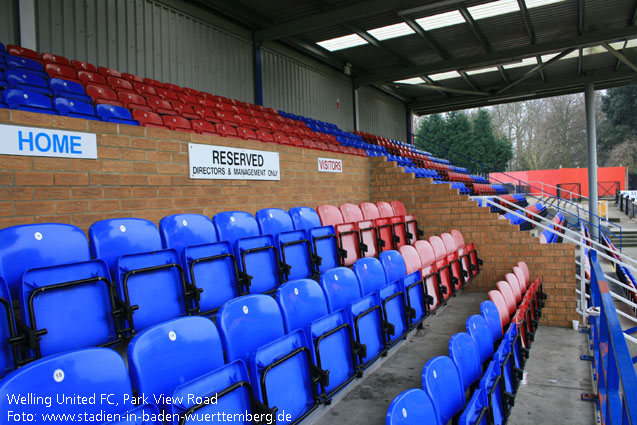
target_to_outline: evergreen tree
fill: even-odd
[[[617,160],[617,155],[611,155],[611,152],[617,147],[627,141],[634,140],[637,136],[637,85],[631,85],[611,89],[601,98],[601,111],[605,114],[605,118],[598,123],[598,147],[599,165],[606,164],[612,156],[612,160],[606,165],[622,165]]]

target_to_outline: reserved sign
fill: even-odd
[[[261,151],[218,146],[189,143],[189,167],[191,179],[220,179],[243,180],[280,180],[279,154],[275,152]]]

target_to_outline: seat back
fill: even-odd
[[[261,235],[271,235],[275,236],[282,232],[294,231],[294,224],[288,212],[282,209],[276,208],[267,208],[257,211],[256,216]]]
[[[309,230],[309,229],[322,226],[320,218],[315,210],[309,207],[294,207],[289,210],[289,213],[292,219],[295,229],[300,230]]]
[[[277,301],[280,305],[285,327],[288,333],[298,329],[306,331],[312,322],[322,317],[326,316],[329,312],[327,303],[323,291],[317,282],[309,279],[300,279],[290,281],[280,286],[277,291],[276,296]]]
[[[433,235],[435,236],[430,236],[428,240],[432,247],[435,255],[436,261],[440,260],[445,259],[447,251],[444,242],[441,237]]]
[[[387,411],[385,425],[420,425],[424,424],[441,425],[440,421],[437,415],[430,397],[423,389],[409,389],[401,393],[393,399]]]
[[[478,349],[472,337],[468,333],[462,332],[452,336],[449,342],[449,355],[456,367],[463,383],[465,392],[475,383],[480,379],[482,372],[481,362]]]
[[[341,213],[339,209],[334,206],[330,205],[319,205],[316,210],[320,218],[321,222],[323,226],[330,225],[336,226],[345,222]]]
[[[4,412],[12,411],[17,417],[30,414],[38,416],[45,414],[56,416],[61,414],[94,417],[101,415],[122,414],[133,407],[131,387],[124,361],[120,355],[111,349],[103,348],[89,348],[47,357],[33,362],[7,375],[0,383],[0,393],[9,395],[0,399],[0,410]],[[63,394],[79,398],[93,397],[97,394],[111,395],[110,398],[97,396],[92,403],[81,404],[56,402],[56,397]],[[26,395],[35,394],[45,400],[50,397],[53,401],[50,405],[31,403],[19,404],[10,396]]]
[[[517,266],[514,266],[513,269],[514,274],[517,279],[522,294],[526,293],[527,288],[526,279],[523,271],[521,267]]]
[[[486,320],[481,315],[471,315],[466,322],[466,331],[472,338],[477,348],[482,363],[489,359],[490,359],[494,351],[494,345],[493,336],[490,328]]]
[[[17,299],[22,285],[22,275],[25,270],[38,267],[44,267],[89,260],[90,256],[89,248],[86,237],[83,231],[75,226],[64,224],[52,224],[33,224],[13,226],[0,230],[0,274],[5,280],[13,299]]]
[[[407,212],[405,207],[403,203],[402,202],[397,200],[394,200],[390,202],[393,211],[393,215],[396,216],[403,217],[407,216]]]
[[[495,304],[497,313],[498,311],[501,331],[503,333],[505,326],[509,324],[510,321],[509,308],[502,293],[498,290],[490,290],[488,293],[489,299]]]
[[[456,246],[458,249],[466,247],[465,246],[465,242],[462,233],[458,230],[453,228],[450,232],[455,242]]]
[[[247,295],[236,298],[225,303],[217,314],[217,324],[225,352],[227,361],[231,362],[239,359],[247,361],[258,348],[285,335],[284,323],[280,308],[275,300],[271,296],[256,294],[258,295]]]
[[[520,284],[516,276],[512,273],[507,273],[505,276],[506,281],[509,283],[510,287],[511,288],[514,295],[516,304],[519,304],[522,299],[522,291],[520,287]]]
[[[489,327],[494,344],[501,339],[503,335],[503,327],[502,322],[500,318],[500,314],[496,304],[492,301],[488,300],[487,301],[483,301],[480,305],[481,314],[487,323]]]
[[[224,365],[224,357],[220,338],[215,325],[211,320],[201,317],[183,317],[153,326],[136,335],[128,345],[128,361],[133,388],[140,394],[147,396],[149,401],[162,400],[166,397],[171,397],[177,387],[214,370]],[[170,409],[170,403],[166,404],[158,401],[157,406],[163,409]]]
[[[450,255],[456,253],[458,248],[456,244],[455,240],[451,234],[446,232],[441,234],[440,238],[442,239],[447,255]]]
[[[443,356],[438,356],[429,360],[422,369],[422,384],[423,388],[431,398],[441,424],[447,424],[457,413],[461,411],[465,403],[465,392],[463,386],[462,380],[454,363],[449,357]]]
[[[364,258],[356,261],[353,266],[353,270],[358,280],[361,295],[367,295],[378,292],[383,287],[387,284],[386,273],[381,261],[375,258]]]
[[[397,282],[401,282],[407,274],[405,262],[399,251],[394,250],[390,250],[380,253],[379,259],[384,268],[386,279],[388,283]]]
[[[530,275],[528,266],[525,262],[521,261],[519,262],[518,262],[517,266],[521,268],[523,273],[524,273],[525,282],[525,286],[528,287],[530,283]]]
[[[326,298],[330,312],[333,312],[340,309],[345,309],[353,302],[361,298],[361,289],[355,273],[351,269],[344,267],[339,267],[328,270],[320,275],[320,283]]]
[[[325,271],[338,266],[339,262],[336,234],[333,226],[323,226],[309,229],[309,237],[313,253],[320,258],[320,263],[318,266],[318,272],[322,273]]]
[[[405,245],[399,248],[400,253],[405,263],[406,269],[407,274],[411,274],[417,272],[421,272],[423,267],[420,257],[417,250],[414,246],[409,245]]]
[[[508,310],[508,314],[511,315],[514,313],[517,307],[517,304],[515,300],[515,296],[510,284],[506,281],[500,281],[496,283],[496,286],[501,293],[504,299]]]
[[[162,249],[162,243],[159,230],[155,224],[148,220],[136,218],[119,218],[117,219],[108,219],[95,222],[89,229],[89,239],[90,251],[93,258],[100,258],[106,262],[113,276],[117,276],[116,264],[119,257],[123,255],[151,252]]]
[[[240,211],[218,212],[212,220],[218,235],[219,240],[228,241],[232,247],[236,247],[236,244],[239,239],[260,235],[258,224],[255,218],[249,213]]]
[[[363,214],[364,219],[368,220],[372,220],[376,219],[381,218],[381,216],[377,206],[375,204],[368,202],[364,202],[359,205],[361,210]]]
[[[340,205],[339,209],[345,222],[352,222],[356,223],[364,220],[362,212],[358,206],[354,204],[347,203]]]
[[[429,242],[424,240],[419,240],[414,243],[414,247],[420,259],[422,266],[421,274],[426,286],[427,294],[433,298],[432,303],[430,306],[430,310],[435,310],[441,304],[442,296],[439,289],[438,278],[436,274],[435,261],[435,254],[433,248]]]
[[[196,214],[176,214],[162,218],[159,225],[159,229],[163,247],[176,249],[181,258],[185,248],[191,246],[214,243],[218,241],[217,234],[212,222],[207,216]]]
[[[395,215],[392,206],[387,202],[381,201],[376,203],[381,218],[387,218],[394,217]]]

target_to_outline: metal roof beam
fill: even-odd
[[[601,44],[606,50],[614,56],[620,61],[626,65],[631,69],[636,72],[637,72],[637,66],[634,64],[620,52],[615,49],[606,42],[605,42]]]
[[[510,49],[492,52],[486,54],[482,53],[468,57],[442,61],[425,65],[405,68],[400,70],[392,69],[387,69],[360,76],[354,79],[356,85],[372,84],[380,82],[404,79],[419,76],[425,74],[433,74],[461,69],[486,67],[503,62],[551,52],[594,45],[598,45],[602,42],[634,37],[637,33],[637,28],[631,27],[626,27],[618,29],[590,32],[581,36]]]
[[[482,30],[476,22],[471,14],[468,10],[465,5],[459,5],[458,10],[461,14],[470,27],[472,31],[478,40],[482,45],[486,52],[491,52],[492,48],[488,40]]]
[[[355,19],[369,16],[393,10],[398,10],[413,5],[413,0],[395,0],[391,1],[383,0],[367,0],[363,6],[357,2],[349,5],[331,9],[321,12],[282,23],[263,28],[255,32],[255,39],[260,43],[267,41],[281,38],[300,33],[310,31],[330,25],[347,22]],[[436,1],[432,3],[439,3],[442,1]]]
[[[462,94],[480,96],[489,96],[490,94],[489,92],[470,90],[458,89],[434,84],[418,84],[414,85],[410,84],[394,83],[387,83],[390,85],[401,85],[426,89],[445,92],[458,94]]]
[[[413,30],[422,38],[440,55],[442,59],[447,60],[453,59],[452,55],[445,49],[440,44],[433,36],[426,31],[411,18],[406,16],[400,16],[405,22]]]
[[[388,47],[384,45],[377,39],[366,31],[359,27],[353,24],[346,24],[345,26],[352,31],[369,43],[371,45],[384,54],[399,63],[405,66],[413,66],[413,63],[412,63]]]
[[[616,63],[615,69],[616,71],[619,70],[620,67],[622,62],[619,60],[617,60]],[[626,48],[628,43],[628,40],[625,40],[621,51],[623,52]]]
[[[309,42],[301,37],[291,37],[286,40],[291,42],[293,46],[304,51],[309,54],[323,61],[329,65],[339,69],[343,70],[347,62],[347,61],[342,58],[338,55],[331,52],[314,43]],[[363,70],[358,67],[353,67],[352,72],[362,72]]]
[[[553,79],[548,83],[541,83],[529,86],[516,87],[506,94],[481,97],[469,95],[437,100],[420,99],[406,106],[416,114],[421,115],[487,106],[502,103],[517,102],[523,100],[542,98],[551,96],[582,92],[586,84],[594,83],[596,88],[603,89],[637,82],[637,74],[631,71],[619,72],[612,72],[601,74],[594,74],[577,78],[568,77],[557,80]]]
[[[537,40],[535,31],[528,9],[526,5],[525,0],[518,0],[518,4],[525,24],[525,26],[529,35],[530,44],[535,44]]]
[[[552,58],[548,61],[537,65],[532,68],[519,78],[496,92],[499,95],[529,78],[538,72],[556,62],[576,49],[571,48],[564,51],[558,55]]]
[[[196,0],[197,3],[204,5],[211,9],[230,15],[241,21],[246,22],[256,27],[262,26],[265,23],[269,23],[268,19],[264,16],[240,5],[240,3],[233,0]]]

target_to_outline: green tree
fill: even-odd
[[[443,157],[445,154],[443,147],[446,143],[446,124],[445,120],[441,114],[434,114],[423,118],[416,132],[415,143],[416,147],[425,150],[438,157]]]
[[[607,94],[601,97],[601,111],[605,114],[605,118],[600,121],[598,127],[598,149],[599,163],[607,165],[624,165],[617,162],[619,160],[621,163],[621,157],[616,154],[612,155],[614,149],[637,136],[637,85],[630,85],[607,90]]]

